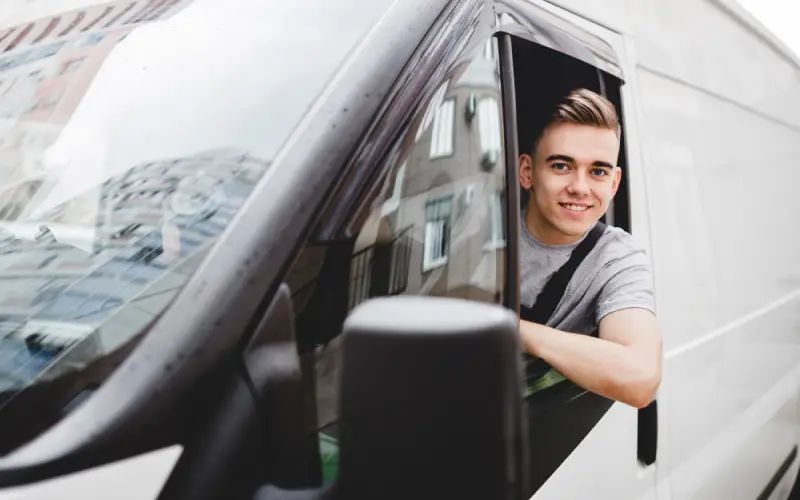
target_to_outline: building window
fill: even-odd
[[[51,34],[60,21],[60,15],[51,19],[48,24],[42,32],[33,40],[32,44],[34,45],[39,43]]]
[[[82,32],[86,32],[92,29],[101,21],[106,17],[114,10],[114,5],[105,8],[103,12],[92,21],[84,26],[81,30]],[[101,40],[103,35],[99,35]]]
[[[402,198],[402,190],[405,178],[406,166],[405,161],[398,170],[393,182],[392,194],[384,203],[381,210],[381,215],[385,217],[390,215],[396,213],[400,206],[400,202]]]
[[[59,34],[59,38],[64,37],[71,33],[84,19],[86,15],[86,11],[79,11],[73,21]]]
[[[56,91],[58,92],[53,92],[48,95],[39,103],[38,107],[41,109],[48,108],[56,106],[61,99],[62,95],[63,95],[63,91]]]
[[[488,201],[488,222],[487,226],[488,232],[486,245],[483,247],[487,250],[494,250],[505,247],[505,218],[504,214],[505,196],[505,192],[494,192],[490,194]]]
[[[493,155],[498,158],[501,150],[501,143],[502,139],[501,134],[500,114],[498,102],[495,98],[490,97],[479,100],[477,112],[479,121],[479,131],[480,143],[482,155]]]
[[[27,36],[32,30],[35,24],[31,23],[26,26],[13,40],[5,49],[4,52],[8,52],[11,51],[19,45]]]
[[[434,115],[430,151],[430,158],[432,159],[449,156],[453,155],[453,137],[454,131],[455,99],[448,99],[442,103]]]
[[[38,59],[50,57],[54,55],[60,51],[66,44],[66,42],[59,42],[57,43],[52,43],[41,48],[34,52],[32,56]]]
[[[47,95],[32,105],[28,110],[28,112],[32,112],[38,109],[39,110],[47,109],[55,107],[61,99],[64,91],[55,91]]]
[[[41,70],[36,70],[29,73],[26,78],[26,83],[33,84],[33,85],[40,84],[44,80],[44,76]]]
[[[439,109],[447,91],[449,82],[445,82],[437,89],[426,109],[416,133],[415,141],[417,142],[430,125],[437,109]]]
[[[61,75],[67,74],[78,69],[83,63],[86,57],[81,57],[71,60],[67,61],[62,67]]]
[[[491,38],[485,43],[484,50],[484,57],[491,61],[497,61],[497,47],[495,38]]]
[[[98,33],[91,33],[78,42],[78,47],[89,47],[97,45],[104,39],[105,35]]]
[[[446,264],[448,260],[449,245],[451,224],[452,196],[427,201],[425,208],[425,232],[424,237],[422,270],[425,272]]]

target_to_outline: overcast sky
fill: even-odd
[[[797,28],[800,18],[800,3],[796,0],[739,0],[740,4],[746,8],[779,38],[800,56],[800,32]]]

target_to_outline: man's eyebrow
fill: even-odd
[[[546,158],[546,162],[560,161],[568,163],[575,164],[576,163],[575,159],[567,155],[555,154],[556,155],[551,155]],[[594,167],[598,167],[612,169],[615,167],[611,163],[599,160],[593,162],[592,165]]]
[[[550,162],[559,160],[565,162],[574,164],[575,162],[574,158],[564,155],[557,154],[555,155],[551,155],[546,158],[546,162]]]

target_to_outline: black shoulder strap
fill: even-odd
[[[574,249],[566,263],[554,273],[542,289],[532,307],[521,306],[520,317],[525,320],[545,325],[554,312],[577,268],[595,246],[607,227],[604,223],[598,221],[586,237]]]
[[[566,263],[553,274],[537,297],[536,301],[531,308],[520,305],[520,319],[544,325],[551,317],[565,292],[566,288],[578,267],[585,258],[594,247],[606,229],[606,225],[599,221],[584,239],[574,249]],[[526,379],[528,383],[541,377],[551,368],[542,358],[535,358],[528,353],[524,353]]]

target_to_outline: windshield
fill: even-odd
[[[388,1],[282,2],[267,0],[121,0],[110,2],[83,0],[4,0],[0,12],[0,431],[0,452],[7,452],[51,425],[108,376],[191,276],[210,247],[232,221],[282,145],[350,51],[380,17]]]

